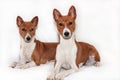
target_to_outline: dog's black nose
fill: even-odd
[[[69,36],[69,32],[65,32],[64,34],[67,38]]]
[[[30,41],[31,38],[29,36],[26,38],[28,40],[26,41]]]

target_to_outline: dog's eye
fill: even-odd
[[[69,22],[69,25],[72,25],[72,22]]]
[[[34,31],[33,27],[30,31],[32,31],[30,32]]]
[[[22,31],[26,32],[26,30],[27,29],[23,28]]]
[[[59,26],[63,26],[63,24],[61,23],[59,23]]]

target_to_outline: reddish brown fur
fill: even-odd
[[[19,16],[17,18],[17,24],[19,28],[19,32],[23,39],[25,39],[26,34],[29,33],[32,38],[35,34],[38,22],[38,17],[37,16],[33,18],[30,22],[24,22],[22,18]]]
[[[100,57],[97,50],[95,49],[96,48],[91,45],[87,43],[81,42],[76,42],[76,44],[78,48],[77,56],[76,61],[77,66],[79,66],[80,63],[84,63],[84,65],[89,58],[89,56],[94,56],[95,57],[95,61],[98,62],[100,62]]]
[[[72,6],[69,10],[68,15],[64,16],[62,16],[60,12],[56,9],[54,9],[53,14],[54,18],[56,22],[58,31],[60,34],[61,36],[63,31],[63,30],[65,27],[65,26],[73,33],[75,30],[75,23],[76,15],[76,11],[74,6]],[[78,49],[77,54],[76,61],[77,67],[80,63],[84,63],[85,64],[89,57],[90,56],[94,56],[95,60],[95,61],[100,62],[100,57],[97,50],[91,45],[87,43],[81,42],[76,42],[75,40],[77,47],[77,51]],[[69,22],[72,22],[72,25],[69,25]],[[62,25],[63,26],[60,25],[61,23]],[[72,13],[73,11],[73,15]]]
[[[56,48],[58,43],[44,43],[37,40],[33,41],[37,44],[36,45],[34,50],[32,54],[32,60],[35,60],[33,61],[37,64],[35,65],[45,64],[47,61],[54,60],[56,52]],[[33,18],[30,22],[24,22],[20,16],[18,16],[17,19],[17,26],[18,24],[20,34],[23,38],[24,39],[26,34],[29,33],[31,37],[35,36],[35,34],[38,22],[38,17],[37,16]]]
[[[44,43],[37,40],[35,40],[36,44],[36,46],[34,51],[32,55],[32,59],[35,61],[36,65],[44,64],[48,61],[53,60],[55,59],[56,49],[58,43]]]

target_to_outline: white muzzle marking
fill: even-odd
[[[27,33],[25,37],[25,42],[29,43],[31,41],[31,37],[29,33]]]
[[[66,26],[63,31],[63,37],[64,39],[68,39],[71,38],[71,32]]]

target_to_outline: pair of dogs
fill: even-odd
[[[79,67],[86,64],[87,63],[92,59],[94,60],[93,64],[96,65],[98,65],[100,61],[100,57],[97,50],[92,45],[82,42],[77,42],[75,38],[75,24],[76,14],[76,10],[74,6],[71,6],[67,15],[65,16],[64,16],[56,9],[53,10],[53,13],[54,19],[56,23],[57,28],[59,37],[59,42],[57,43],[45,43],[41,42],[38,40],[36,40],[35,35],[37,27],[38,22],[38,18],[37,16],[32,19],[31,21],[27,22],[23,20],[19,15],[17,18],[17,24],[21,38],[20,53],[20,58],[18,62],[14,62],[12,65],[13,68],[27,68],[35,66],[39,66],[40,64],[44,64],[48,61],[53,60],[55,60],[55,65],[54,69],[51,73],[47,79],[48,80],[62,80],[66,76],[77,71],[78,71]],[[67,69],[61,72],[61,68]]]

